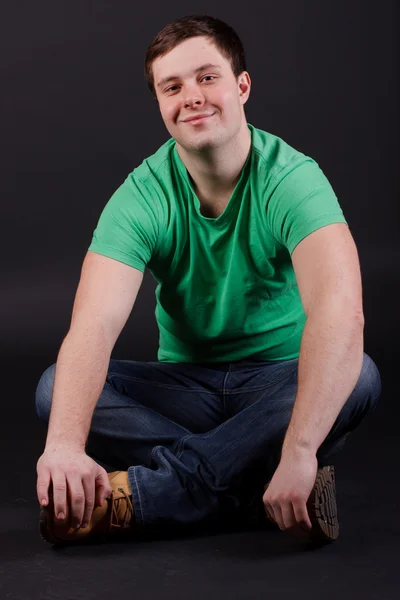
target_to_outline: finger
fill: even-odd
[[[53,501],[54,499],[54,511],[56,518],[61,519],[65,519],[67,515],[67,486],[65,476],[63,472],[59,471],[52,472]]]
[[[81,476],[70,472],[67,477],[69,492],[70,516],[70,527],[76,529],[78,525],[81,525],[85,507],[85,494],[82,482]]]
[[[294,516],[296,521],[299,526],[305,530],[311,530],[312,526],[308,513],[306,503],[301,501],[297,501],[293,503]]]
[[[96,506],[102,506],[106,498],[110,496],[112,492],[112,488],[110,484],[108,476],[106,471],[99,473],[96,477],[95,481],[96,489]]]
[[[293,507],[291,502],[285,502],[281,504],[282,523],[283,522],[284,529],[288,529],[293,527],[296,524],[294,510],[293,512]]]
[[[81,525],[84,527],[88,524],[91,519],[93,511],[95,500],[95,480],[92,473],[89,474],[82,477],[82,484],[84,492],[85,498],[85,503],[82,521]]]
[[[47,506],[49,501],[48,496],[48,490],[50,483],[50,473],[48,469],[42,468],[38,474],[37,483],[37,496],[40,504],[43,506]]]
[[[265,503],[264,505],[265,511],[269,519],[275,522],[275,520],[273,511],[272,507],[268,504]]]
[[[279,503],[275,503],[270,506],[272,506],[274,519],[278,525],[281,530],[284,530],[285,528],[283,520],[282,511],[281,507]]]

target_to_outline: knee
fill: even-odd
[[[56,363],[47,368],[42,375],[37,386],[35,396],[35,407],[38,417],[42,420],[48,422],[49,418],[52,399],[53,388],[54,386],[55,371]]]
[[[375,363],[370,356],[369,356],[364,352],[363,364],[359,378],[353,393],[355,395],[359,398],[363,405],[366,412],[372,411],[376,406],[381,395],[381,379],[379,371]]]

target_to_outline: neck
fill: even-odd
[[[249,153],[251,144],[251,136],[245,118],[236,137],[230,140],[226,144],[199,152],[188,151],[177,143],[177,150],[180,157],[188,171],[192,180],[196,194],[201,198],[211,203],[214,198],[230,195],[236,185]]]

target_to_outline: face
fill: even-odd
[[[158,57],[152,64],[156,93],[162,118],[170,135],[187,151],[198,150],[220,146],[238,135],[245,116],[243,106],[247,100],[250,92],[250,78],[246,70],[235,79],[229,60],[224,57],[210,40],[205,37],[195,37],[184,41],[164,56]],[[198,115],[206,115],[206,117],[198,120],[186,121]]]

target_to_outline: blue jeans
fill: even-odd
[[[111,359],[104,388],[94,411],[86,447],[87,454],[109,471],[127,469],[137,524],[147,531],[234,518],[257,523],[265,519],[262,499],[264,486],[271,478],[279,463],[281,449],[297,392],[298,359],[270,362],[243,361],[232,363],[209,364],[146,362]],[[364,353],[363,367],[358,381],[317,454],[319,466],[331,463],[331,456],[341,449],[347,436],[375,406],[381,393],[381,381],[378,369],[372,359]],[[39,418],[48,423],[51,405],[55,368],[54,363],[41,376],[36,392],[36,411]]]

